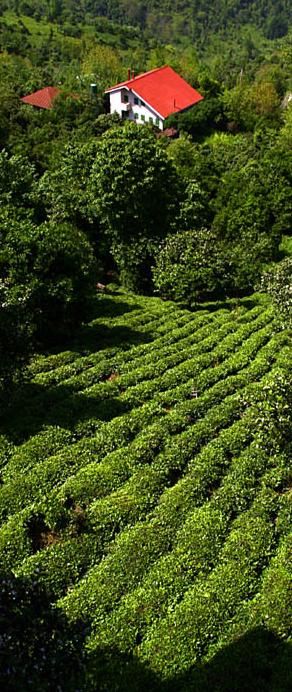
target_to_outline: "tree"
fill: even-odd
[[[201,101],[185,112],[184,112],[169,116],[166,125],[177,127],[182,131],[192,135],[196,139],[208,134],[213,128],[222,126],[224,122],[221,102],[219,98],[214,97],[210,97]]]
[[[207,194],[203,191],[198,183],[194,181],[190,181],[185,190],[184,197],[181,204],[179,217],[178,220],[178,225],[181,230],[199,229],[207,225],[211,218],[211,211]]]
[[[271,40],[275,39],[280,38],[286,35],[288,31],[288,22],[284,13],[277,13],[270,15],[266,23],[265,32],[266,37]]]
[[[19,155],[14,155],[9,157],[8,152],[3,150],[0,154],[0,189],[1,203],[7,204],[19,207],[26,207],[30,205],[32,193],[34,189],[36,179],[35,168],[26,157]]]
[[[92,166],[95,159],[98,145],[97,141],[91,139],[87,144],[83,145],[73,144],[69,144],[64,147],[58,166],[52,170],[46,171],[40,179],[37,190],[38,198],[43,204],[49,218],[56,222],[68,221],[78,226],[86,228],[90,221],[90,216],[88,190],[88,182]]]
[[[256,120],[256,114],[252,105],[251,102],[249,87],[245,82],[238,84],[232,89],[225,89],[225,90],[221,98],[224,114],[228,121],[228,125],[229,129],[235,131],[242,130],[244,131],[249,130],[253,130]]]
[[[14,388],[19,385],[23,378],[25,373],[24,369],[31,351],[32,345],[31,335],[32,331],[28,306],[30,293],[28,288],[24,291],[22,287],[13,285],[9,280],[1,278],[0,283],[0,412],[2,412],[4,407],[9,403],[10,396]]]
[[[178,212],[178,203],[180,196],[180,186],[174,167],[168,159],[163,146],[156,138],[152,131],[145,127],[139,127],[134,123],[127,123],[124,128],[113,128],[104,134],[99,141],[90,177],[91,212],[98,217],[101,225],[110,242],[112,254],[121,273],[122,280],[129,289],[142,290],[146,287],[153,255],[160,239],[166,236]]]
[[[89,297],[94,288],[95,268],[92,249],[83,233],[69,224],[44,223],[39,226],[34,225],[30,220],[16,220],[12,217],[1,225],[2,239],[0,254],[0,269],[6,283],[18,296],[27,296],[26,305],[26,318],[29,322],[34,333],[34,339],[43,344],[53,343],[68,336],[73,328],[82,322],[86,317]]]
[[[117,51],[106,45],[95,45],[86,53],[81,66],[81,71],[83,79],[89,83],[93,81],[97,81],[99,90],[103,91],[103,89],[121,81],[126,76],[121,59]]]
[[[258,279],[263,263],[272,261],[277,255],[282,230],[278,226],[276,209],[266,170],[264,166],[255,161],[250,161],[238,171],[230,171],[222,178],[214,205],[216,211],[212,226],[216,236],[224,242],[226,255],[229,259],[231,269],[230,278],[230,283],[232,290],[242,291],[250,290]]]

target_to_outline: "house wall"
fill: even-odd
[[[125,112],[125,118],[130,120],[135,121],[139,124],[150,122],[152,117],[153,124],[163,130],[163,119],[157,116],[157,115],[150,107],[145,104],[129,90],[125,89],[122,89],[109,93],[110,101],[110,113],[117,112],[122,118]],[[130,105],[130,110],[125,110],[125,103],[122,102],[125,94],[128,98],[128,102]],[[138,104],[134,101],[138,99]]]

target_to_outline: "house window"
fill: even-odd
[[[141,106],[145,106],[145,104],[141,99],[140,104]]]
[[[134,97],[134,103],[135,105],[139,105],[139,98],[135,96]]]
[[[128,103],[129,101],[129,99],[128,94],[127,94],[123,92],[122,91],[121,98],[121,102],[124,103]]]
[[[134,117],[135,119],[139,119],[139,115],[136,111],[136,113],[134,113]]]
[[[152,124],[153,124],[153,117],[150,116],[149,119],[149,123]]]
[[[145,121],[145,115],[141,114],[141,119],[144,123]]]
[[[156,126],[159,126],[160,122],[158,116],[157,118],[156,116],[155,121]]]

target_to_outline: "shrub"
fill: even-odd
[[[154,282],[155,287],[161,296],[189,303],[206,299],[219,292],[224,284],[225,262],[221,246],[214,233],[206,229],[180,232],[169,236],[161,247],[153,272]]]
[[[24,373],[24,367],[27,362],[31,349],[31,332],[30,317],[28,306],[30,294],[29,289],[23,289],[19,286],[13,286],[12,282],[6,279],[0,279],[0,408],[6,404],[13,389],[20,384],[23,379]]]
[[[52,223],[45,223],[37,227],[27,220],[20,223],[11,221],[10,225],[6,223],[4,229],[4,240],[0,256],[0,267],[9,285],[22,295],[28,294],[26,305],[28,317],[34,329],[36,339],[44,343],[53,342],[57,339],[67,337],[71,330],[85,318],[89,295],[94,285],[94,263],[93,254],[89,243],[82,232],[68,224],[57,225]]]
[[[284,328],[291,328],[292,324],[292,257],[287,257],[278,264],[272,269],[263,274],[259,288],[270,295],[276,307],[279,312],[279,316]]]

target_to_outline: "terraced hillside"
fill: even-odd
[[[257,297],[191,312],[160,300],[115,294],[98,297],[98,318],[82,329],[71,350],[38,358],[30,365],[33,378],[3,424],[1,443],[0,548],[2,564],[18,583],[43,595],[51,610],[78,633],[78,646],[83,647],[78,682],[68,664],[67,677],[57,689],[112,690],[170,689],[197,690],[290,690],[291,673],[286,665],[289,655],[290,616],[291,502],[289,458],[289,414],[285,374],[290,351],[287,334],[278,330],[271,305]],[[30,669],[30,682],[21,683],[21,672],[13,689],[53,689],[50,682],[38,686]],[[36,670],[44,671],[47,664],[38,650]],[[48,627],[48,639],[57,637]],[[34,643],[28,655],[35,655]]]

